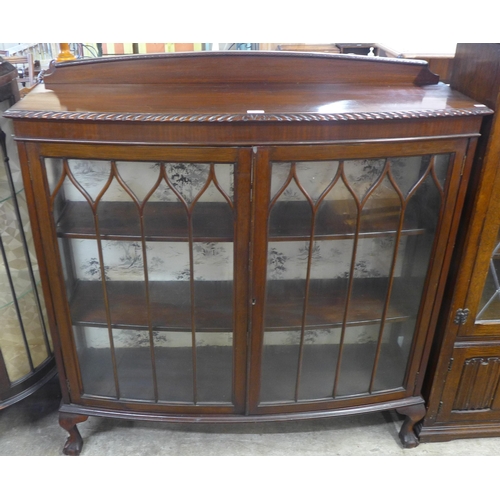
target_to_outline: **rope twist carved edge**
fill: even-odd
[[[485,106],[475,109],[428,110],[385,112],[337,113],[332,114],[308,113],[260,114],[163,114],[125,113],[71,112],[9,110],[4,113],[5,117],[16,119],[72,120],[77,121],[129,121],[152,122],[286,122],[349,121],[384,120],[453,117],[492,114],[491,110]]]

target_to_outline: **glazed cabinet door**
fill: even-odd
[[[442,140],[386,144],[291,147],[278,147],[260,150],[256,168],[255,218],[253,255],[252,324],[253,330],[251,380],[255,382],[250,391],[251,409],[258,413],[335,408],[341,406],[380,402],[414,395],[429,330],[433,327],[442,289],[443,264],[447,263],[453,216],[467,140]]]
[[[247,287],[249,232],[251,150],[230,148],[175,148],[171,147],[42,145],[27,144],[27,148],[42,229],[45,253],[54,257],[49,264],[50,286],[57,312],[56,317],[66,373],[71,389],[71,402],[120,409],[146,408],[150,411],[231,413],[243,411],[245,396],[247,315]]]

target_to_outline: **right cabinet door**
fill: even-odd
[[[346,404],[347,397],[352,403],[385,401],[411,395],[440,289],[442,268],[448,246],[466,141],[447,140],[421,143],[291,147],[279,147],[260,150],[257,158],[253,263],[252,373],[250,394],[251,410],[258,413],[331,408]]]

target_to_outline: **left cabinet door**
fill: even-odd
[[[146,409],[150,411],[228,413],[244,411],[248,309],[247,284],[250,213],[250,182],[251,150],[230,148],[190,148],[130,146],[26,144],[44,250],[48,258],[48,274],[66,375],[71,386],[70,402],[108,408]]]

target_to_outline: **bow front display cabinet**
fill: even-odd
[[[59,422],[69,433],[64,453],[79,454],[83,443],[76,425],[90,416],[187,422],[248,422],[301,419],[394,409],[406,416],[400,435],[404,447],[417,446],[414,426],[425,414],[421,388],[481,120],[492,111],[440,83],[424,62],[337,55],[251,52],[234,54],[218,52],[128,57],[55,64],[31,93],[6,113],[14,122],[43,277],[43,283],[63,393]]]

